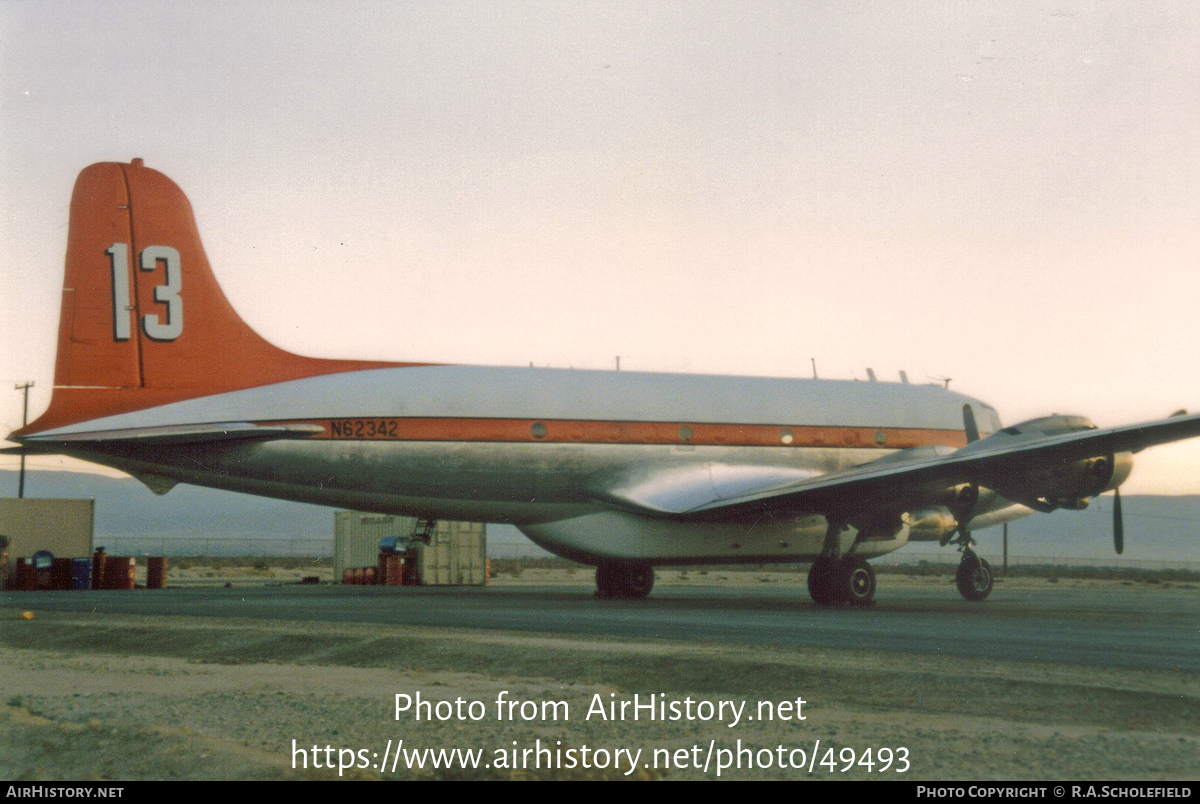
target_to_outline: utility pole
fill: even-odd
[[[27,425],[28,403],[28,390],[36,384],[32,380],[22,384],[14,385],[15,390],[23,391],[24,400],[23,407],[22,426]],[[23,498],[24,494],[25,476],[25,454],[22,453],[20,459],[18,498]]]

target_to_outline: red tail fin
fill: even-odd
[[[72,198],[54,389],[49,410],[17,435],[200,396],[322,374],[405,364],[318,359],[298,356],[271,345],[241,320],[219,288],[204,253],[189,202],[177,185],[164,175],[134,160],[132,164],[102,163],[89,166],[78,176]]]

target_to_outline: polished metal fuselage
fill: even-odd
[[[325,427],[324,435],[305,439],[223,441],[114,447],[81,441],[68,447],[70,453],[139,475],[337,507],[447,519],[511,523],[553,552],[588,562],[617,558],[666,563],[803,560],[819,553],[826,526],[823,516],[809,512],[734,521],[696,522],[629,509],[608,493],[613,477],[640,476],[665,485],[649,493],[671,496],[673,478],[706,472],[705,491],[716,498],[738,491],[739,468],[786,477],[822,474],[868,462],[893,452],[903,437],[961,446],[963,405],[972,405],[983,432],[1000,427],[995,411],[976,400],[937,387],[887,383],[457,366],[424,366],[342,373],[219,394],[73,425],[38,435],[52,437],[220,422],[308,422]],[[382,438],[342,435],[335,422],[381,422]],[[892,539],[865,543],[859,550],[867,556],[898,548],[910,537],[907,530]],[[991,517],[1012,506],[998,499]],[[877,436],[863,443],[860,431]]]

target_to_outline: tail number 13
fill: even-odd
[[[140,257],[140,269],[145,272],[153,272],[161,262],[163,266],[166,282],[154,288],[154,300],[166,306],[165,322],[156,314],[147,314],[142,317],[142,328],[149,338],[156,341],[173,341],[182,333],[183,323],[182,300],[180,296],[181,282],[180,253],[175,249],[167,246],[150,246],[142,250]],[[118,341],[130,340],[131,335],[131,314],[134,310],[129,285],[129,246],[125,243],[114,243],[106,252],[110,258],[112,280],[113,324],[114,339]]]

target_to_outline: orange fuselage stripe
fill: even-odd
[[[958,448],[966,445],[965,433],[957,430],[821,426],[610,421],[400,417],[355,417],[340,419],[319,419],[259,422],[264,425],[305,424],[321,426],[325,431],[312,437],[317,440],[369,440],[652,444],[906,449],[921,446],[946,446]]]

